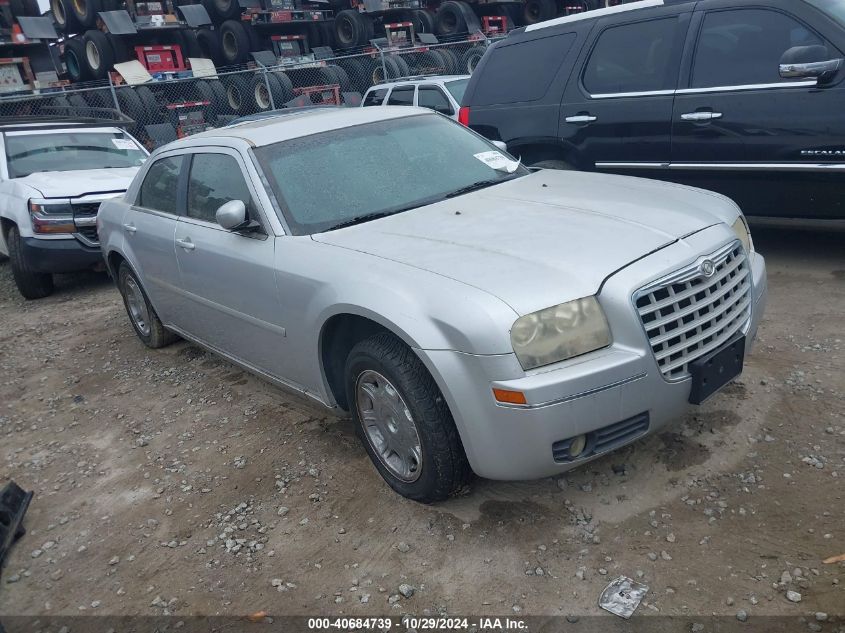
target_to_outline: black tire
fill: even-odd
[[[437,385],[416,354],[400,340],[388,333],[382,333],[364,340],[354,346],[347,359],[345,367],[346,393],[357,433],[376,468],[391,488],[404,497],[423,503],[431,503],[444,500],[457,492],[470,481],[472,474],[451,413]],[[356,396],[358,378],[367,370],[376,372],[389,381],[400,395],[411,415],[421,449],[416,480],[407,481],[397,476],[387,467],[369,439],[362,423],[359,406]]]
[[[182,50],[183,57],[187,62],[187,58],[195,58],[202,57],[202,50],[195,32],[191,30],[184,30],[179,32],[180,46]]]
[[[90,30],[85,33],[83,40],[85,47],[85,63],[92,78],[96,80],[107,78],[109,72],[113,67],[115,62],[113,49],[110,41],[106,34],[98,30]]]
[[[227,66],[245,64],[249,59],[249,53],[252,47],[252,42],[249,34],[244,24],[235,20],[227,20],[220,26],[221,57],[223,64]]]
[[[71,105],[67,97],[61,96],[50,99],[47,104],[47,110],[43,113],[49,116],[71,116]]]
[[[6,236],[7,247],[9,252],[13,277],[18,290],[25,299],[32,300],[40,299],[49,296],[54,290],[53,276],[48,273],[40,273],[32,270],[23,255],[20,236],[17,226],[12,226]]]
[[[152,90],[147,86],[141,86],[133,88],[139,98],[145,112],[144,123],[147,124],[164,122],[165,118],[161,106],[158,102]]]
[[[82,95],[78,94],[71,94],[68,98],[74,116],[84,117],[93,116],[88,103]]]
[[[337,47],[341,49],[348,49],[365,46],[370,39],[369,35],[372,29],[372,21],[367,17],[361,14],[357,10],[347,9],[337,13],[334,20],[335,40]]]
[[[118,271],[117,285],[123,299],[133,329],[141,341],[148,347],[155,349],[163,347],[178,340],[178,336],[164,327],[151,304],[138,278],[126,262],[122,262]],[[143,331],[136,322],[136,318],[133,318],[130,306],[130,299],[136,288],[139,294],[138,298],[146,308],[149,319],[148,326],[148,332]],[[134,283],[134,288],[130,285]]]
[[[460,65],[460,69],[461,73],[472,74],[475,68],[483,56],[485,51],[485,49],[481,47],[473,47],[464,52],[461,58]]]
[[[371,84],[368,75],[368,64],[371,60],[357,57],[353,58],[344,58],[334,60],[336,64],[346,72],[350,80],[352,89],[358,91],[363,94]]]
[[[414,72],[418,74],[443,74],[444,59],[432,50],[414,55]]]
[[[307,23],[305,26],[308,50],[312,51],[315,47],[327,45],[323,41],[323,32],[319,27],[319,23]]]
[[[72,0],[51,0],[50,5],[52,17],[58,31],[68,33],[75,33],[80,30],[80,26],[74,15],[71,5]]]
[[[461,61],[455,52],[447,48],[441,48],[436,50],[444,60],[444,64],[447,74],[461,74]]]
[[[225,90],[221,86],[219,91],[213,89],[211,83],[219,84],[218,80],[196,80],[193,85],[197,99],[201,101],[209,101],[208,107],[214,115],[223,114],[227,114],[231,111],[227,103]]]
[[[328,65],[323,69],[334,77],[334,83],[339,85],[342,92],[351,90],[352,88],[351,80],[348,74],[341,66],[335,65]]]
[[[266,76],[266,81],[263,73],[256,73],[250,84],[250,88],[252,101],[257,111],[267,111],[273,109],[279,109],[283,107],[285,103],[293,98],[293,93],[289,78],[281,73],[268,73]],[[272,100],[269,98],[272,94]]]
[[[40,16],[41,14],[37,1],[33,0],[10,0],[9,5],[11,9],[12,15],[16,17],[21,16],[27,17],[31,16],[36,17]]]
[[[232,112],[239,114],[247,114],[252,112],[254,100],[250,99],[250,94],[251,88],[250,83],[245,77],[238,75],[232,75],[224,80],[228,105]]]
[[[383,65],[381,60],[377,60],[372,66],[371,73],[371,79],[372,85],[383,83],[397,79],[403,75],[402,71],[399,65],[392,56],[385,56]]]
[[[570,171],[576,170],[576,168],[566,161],[558,160],[543,160],[530,164],[531,167],[541,169],[548,169]]]
[[[201,29],[195,32],[198,45],[200,49],[202,57],[212,60],[216,64],[223,64],[220,38],[218,31],[212,31],[208,29]]]
[[[202,3],[214,23],[218,23],[226,20],[239,18],[241,10],[238,0],[202,0]]]
[[[434,32],[438,37],[451,38],[466,34],[471,31],[477,30],[477,19],[469,6],[464,2],[453,0],[448,0],[441,4],[435,17]]]
[[[555,17],[557,13],[557,6],[555,0],[525,0],[523,7],[523,22],[527,25],[529,25],[549,20]]]
[[[72,0],[68,3],[77,22],[81,28],[88,29],[95,27],[98,12],[102,10],[101,0]]]
[[[123,87],[116,90],[116,96],[122,112],[134,120],[134,123],[129,126],[130,133],[137,134],[144,129],[144,125],[148,123],[145,109],[143,103],[133,87]]]
[[[415,32],[420,33],[434,33],[435,29],[435,15],[430,11],[422,9],[416,9],[411,11],[409,17],[414,26]]]
[[[400,77],[407,77],[411,75],[409,65],[405,59],[405,58],[397,54],[390,56],[395,62],[399,69]]]
[[[134,50],[130,49],[123,37],[109,33],[108,32],[107,37],[111,45],[112,50],[115,63],[122,63],[134,59]]]
[[[325,21],[317,23],[323,45],[334,49],[336,46],[334,24],[332,21]]]
[[[115,104],[109,89],[101,89],[99,90],[90,90],[85,93],[85,97],[88,104],[93,108],[102,108],[115,109]]]
[[[231,107],[229,109],[226,89],[219,79],[208,79],[207,83],[211,90],[214,96],[214,103],[216,103],[218,108],[217,113],[220,114],[227,114],[231,113]]]
[[[77,83],[87,81],[91,79],[90,71],[85,58],[85,44],[83,40],[79,38],[67,40],[64,45],[63,61],[64,61],[68,76],[73,83]]]

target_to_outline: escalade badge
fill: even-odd
[[[715,266],[712,260],[707,259],[702,261],[699,267],[700,273],[705,277],[710,277],[714,274],[715,270]]]

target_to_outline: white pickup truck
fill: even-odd
[[[28,299],[39,299],[53,293],[53,273],[64,273],[96,268],[103,264],[97,233],[96,216],[102,200],[122,195],[149,154],[139,142],[111,121],[83,118],[53,117],[30,117],[26,119],[0,119],[0,259],[4,254],[9,258],[14,279],[21,294]]]

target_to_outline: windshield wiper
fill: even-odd
[[[392,215],[399,211],[389,211],[363,215],[355,216],[347,220],[331,226],[328,230],[334,230],[351,226]]]
[[[501,183],[516,177],[516,174],[511,174],[504,178],[496,178],[481,180],[455,190],[445,195],[444,198],[451,198],[455,197],[494,185]]]

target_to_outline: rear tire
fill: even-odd
[[[246,78],[239,75],[233,75],[223,80],[226,90],[226,96],[228,105],[232,112],[239,114],[247,114],[253,112],[250,96],[250,83]]]
[[[345,364],[346,394],[357,433],[375,467],[391,488],[404,497],[423,503],[442,501],[459,491],[471,479],[472,474],[450,410],[433,378],[413,351],[394,335],[384,332],[359,342],[351,351]],[[372,412],[365,424],[362,413]],[[387,446],[399,449],[394,453]]]
[[[478,47],[474,47],[464,52],[461,58],[460,69],[462,73],[472,74],[484,54],[484,48]]]
[[[365,46],[368,42],[370,38],[368,36],[371,30],[371,25],[368,27],[369,18],[362,15],[356,10],[348,9],[338,12],[334,20],[335,36],[335,41],[339,49],[348,49]]]
[[[205,29],[200,29],[195,33],[198,46],[201,52],[201,56],[205,58],[210,59],[217,65],[221,65],[223,63],[221,51],[221,44],[218,32]]]
[[[99,11],[103,10],[100,0],[70,0],[69,4],[74,18],[81,28],[94,28],[96,25],[97,15]]]
[[[33,271],[24,258],[20,235],[17,226],[11,226],[6,238],[14,281],[21,295],[28,300],[35,300],[44,298],[53,293],[54,287],[52,274]]]
[[[178,336],[164,327],[148,299],[140,283],[135,274],[126,262],[121,262],[118,273],[118,287],[121,294],[132,326],[140,340],[147,346],[154,349],[163,347],[176,341]]]
[[[106,79],[109,71],[113,68],[115,62],[114,51],[107,35],[101,31],[97,30],[90,30],[85,33],[83,40],[85,45],[85,62],[90,74],[93,79]]]
[[[227,20],[220,27],[221,55],[224,65],[237,65],[246,63],[249,59],[249,53],[252,48],[252,40],[244,24],[235,20]]]
[[[78,83],[90,80],[91,76],[85,57],[85,42],[80,38],[66,40],[64,46],[64,50],[63,57],[68,76],[73,83]]]

